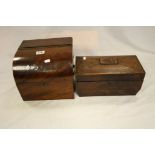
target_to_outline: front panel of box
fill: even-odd
[[[17,85],[18,88],[20,92],[23,99],[24,100],[28,100],[26,101],[33,100],[45,100],[62,99],[70,99],[74,98],[73,89],[73,76],[69,76],[67,77],[63,77],[48,79],[44,82],[21,83]]]
[[[100,81],[94,82],[95,81],[91,82],[77,82],[76,85],[76,90],[79,96],[108,96],[125,95],[136,95],[139,90],[140,90],[142,83],[142,81]]]

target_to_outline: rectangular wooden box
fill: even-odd
[[[145,74],[145,72],[137,57],[133,55],[127,56],[80,56],[76,57],[75,77],[76,81],[76,91],[79,96],[93,96],[112,95],[135,95],[140,89],[142,85]]]
[[[37,40],[27,40],[22,42],[15,55],[13,62],[13,73],[17,87],[24,101],[25,100],[41,100],[64,99],[69,99],[74,98],[73,81],[72,46],[72,38],[68,37],[64,38],[41,39]]]

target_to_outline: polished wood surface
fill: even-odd
[[[140,90],[145,74],[145,72],[137,57],[133,55],[129,55],[131,56],[102,56],[104,57],[96,56],[82,56],[76,57],[76,67],[75,72],[76,86],[76,90],[80,97],[81,96],[92,96],[113,95],[134,95]]]
[[[66,38],[55,38],[49,39],[29,40],[23,41],[15,55],[13,62],[13,74],[19,91],[24,101],[25,100],[41,100],[64,99],[69,99],[74,98],[73,82],[73,78],[72,49],[72,38],[68,37]]]

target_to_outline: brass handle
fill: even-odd
[[[100,64],[103,65],[114,65],[118,64],[118,61],[116,57],[101,57],[99,60]]]

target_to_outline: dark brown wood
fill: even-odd
[[[65,38],[56,38],[44,39],[28,40],[24,40],[20,46],[19,48],[21,49],[26,48],[38,47],[36,48],[41,47],[57,46],[65,46],[69,45],[68,46],[72,45],[72,39],[71,37],[67,37]]]
[[[75,80],[76,78],[76,90],[80,97],[81,96],[92,96],[113,95],[135,95],[140,89],[142,85],[145,74],[145,72],[137,57],[133,55],[129,55],[131,56],[102,56],[104,57],[96,56],[84,56],[76,57]]]
[[[15,55],[13,62],[13,73],[17,87],[24,101],[25,100],[42,100],[65,99],[70,99],[74,98],[73,80],[72,47],[72,38],[68,37],[69,38],[57,38],[47,39],[33,40],[29,40],[23,41]]]

